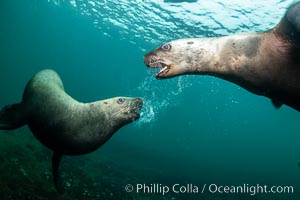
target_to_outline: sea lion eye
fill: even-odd
[[[171,45],[169,44],[165,44],[161,46],[161,49],[165,51],[167,51],[171,49]]]
[[[125,102],[125,98],[119,98],[117,101],[118,104],[121,104]]]

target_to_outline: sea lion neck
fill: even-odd
[[[214,38],[208,38],[190,39],[194,42],[192,45],[187,45],[185,54],[190,55],[194,55],[194,57],[190,56],[185,57],[188,62],[184,72],[187,74],[210,75],[224,79],[239,85],[252,92],[258,94],[262,94],[267,92],[265,86],[270,88],[272,84],[273,78],[281,75],[277,74],[276,70],[273,72],[274,76],[270,76],[267,70],[261,70],[262,67],[276,69],[279,64],[282,64],[275,60],[279,56],[285,52],[279,52],[277,46],[283,46],[282,41],[278,40],[274,34],[270,30],[270,32],[247,34],[242,33],[229,36]],[[268,51],[268,55],[266,57],[266,48],[270,49],[270,45],[275,47]],[[286,62],[283,58],[282,62]],[[259,91],[257,88],[259,85]]]
[[[201,38],[191,40],[194,42],[192,45],[188,45],[186,49],[186,53],[191,56],[187,56],[187,60],[186,73],[190,74],[211,75],[219,77],[233,77],[237,78],[243,75],[243,71],[247,66],[250,61],[254,60],[257,56],[258,52],[261,42],[261,37],[256,34],[251,35],[247,34],[240,34],[233,36],[228,36],[217,38]]]
[[[92,103],[79,104],[79,109],[81,110],[82,108],[82,112],[86,112],[85,113],[80,115],[86,115],[86,119],[88,123],[96,124],[96,126],[100,126],[100,124],[102,128],[101,130],[105,129],[106,131],[105,135],[106,134],[107,136],[112,134],[122,127],[123,125],[115,116],[111,106],[106,106],[106,101],[100,100],[101,101],[90,102]],[[98,133],[100,137],[104,137],[103,131]]]

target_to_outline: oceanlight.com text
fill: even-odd
[[[237,186],[227,186],[214,184],[210,184],[207,189],[209,193],[230,194],[248,194],[252,196],[258,194],[290,194],[294,193],[294,187],[292,186],[272,186],[262,185],[258,184],[254,185],[245,184]]]
[[[134,184],[136,185],[128,184],[125,187],[125,191],[129,193],[134,192],[138,194],[158,194],[165,195],[170,193],[177,194],[202,194],[206,193],[217,194],[247,194],[253,196],[259,194],[294,194],[294,186],[272,186],[256,184],[256,185],[245,184],[239,185],[234,185],[228,186],[230,185],[206,184],[201,185],[189,184],[178,184],[178,183],[171,185],[166,185],[157,183],[149,184],[141,183],[143,184]]]

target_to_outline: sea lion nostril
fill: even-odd
[[[147,64],[147,66],[152,68],[156,68],[160,67],[160,65],[159,58],[156,56],[150,53],[148,54],[144,57],[144,62],[146,66]]]
[[[151,52],[147,54],[144,56],[144,64],[148,66],[155,65],[158,60],[157,56],[154,54],[152,53],[154,52]]]
[[[143,100],[140,98],[136,98],[134,101],[134,107],[138,110],[140,110],[142,108],[143,104]]]
[[[148,66],[150,65],[150,60],[148,55],[145,55],[143,61],[144,59],[144,64]]]
[[[150,66],[150,59],[149,61],[148,57],[144,57],[144,64],[148,66]]]

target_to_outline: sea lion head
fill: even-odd
[[[104,113],[105,113],[106,119],[112,123],[121,127],[122,126],[132,122],[140,117],[139,111],[142,108],[143,102],[141,98],[121,97],[113,97],[115,98],[106,99],[101,101],[101,108]]]
[[[186,74],[188,71],[188,69],[191,65],[191,63],[195,57],[195,53],[191,47],[194,43],[192,41],[184,39],[176,40],[166,43],[150,52],[144,56],[144,64],[151,68],[157,68],[161,70],[156,74],[156,78],[159,79],[170,78],[179,75]]]

